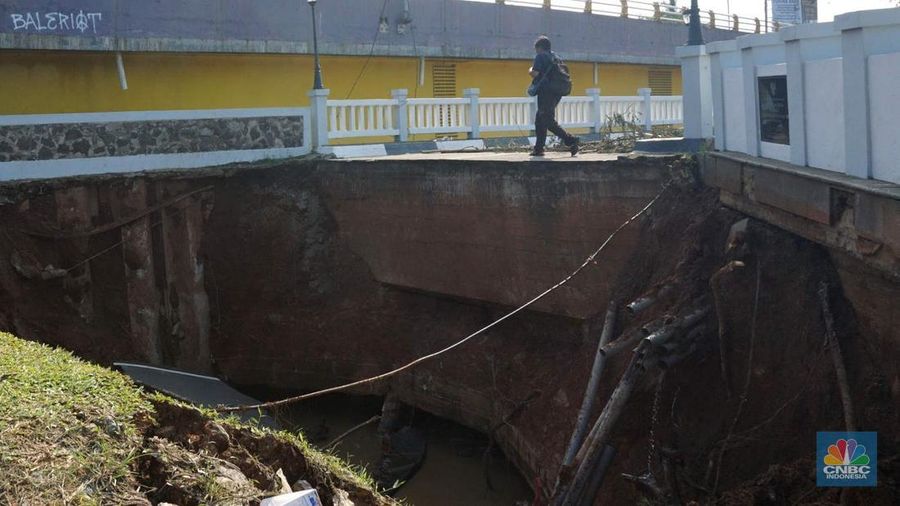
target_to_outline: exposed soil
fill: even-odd
[[[828,283],[840,344],[846,361],[859,426],[879,431],[879,488],[858,490],[849,497],[852,504],[894,504],[898,499],[897,432],[899,412],[887,387],[891,364],[874,358],[860,333],[852,304],[843,297],[840,281],[826,249],[751,219],[748,232],[729,243],[728,230],[743,216],[719,206],[713,191],[680,189],[667,195],[645,227],[641,250],[623,276],[620,292],[630,301],[649,287],[674,286],[667,299],[619,325],[624,336],[656,318],[683,313],[689,308],[712,302],[716,310],[707,317],[696,351],[674,368],[648,375],[623,416],[611,441],[620,452],[607,475],[642,475],[649,468],[666,495],[650,500],[716,502],[724,504],[775,504],[826,503],[839,500],[839,492],[815,486],[815,431],[843,430],[843,416],[832,361],[824,343],[825,332],[817,288],[820,282]],[[625,502],[620,498],[646,494],[646,490],[616,478],[605,480],[598,503]],[[719,294],[716,299],[709,284],[713,274],[732,260],[741,260],[744,266],[718,276]],[[669,460],[678,478],[665,481],[662,461]],[[586,382],[586,375],[571,375],[573,391]],[[627,358],[620,358],[611,377],[617,379]],[[605,380],[601,398],[607,398],[614,384]],[[716,316],[725,325],[720,342]],[[880,352],[896,353],[896,342]],[[659,406],[657,419],[653,420],[654,401]],[[589,371],[587,362],[576,369]],[[753,308],[758,289],[758,308]],[[663,460],[662,453],[674,454]]]
[[[141,483],[151,491],[147,494],[153,503],[168,502],[184,506],[208,503],[246,504],[258,502],[260,495],[270,495],[282,492],[283,483],[276,474],[280,469],[289,486],[303,480],[316,488],[324,504],[335,504],[338,494],[358,505],[390,505],[392,501],[361,485],[358,479],[336,465],[328,466],[321,457],[316,462],[294,442],[281,435],[215,421],[195,409],[170,402],[156,400],[154,404],[155,416],[153,420],[147,419],[142,428],[147,450],[137,461]],[[218,498],[210,496],[210,478],[219,486],[212,489],[222,495]]]

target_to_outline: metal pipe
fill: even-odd
[[[602,451],[591,475],[591,480],[585,489],[580,503],[585,506],[589,506],[594,504],[594,500],[601,486],[606,473],[614,458],[616,453],[616,449],[607,443]]]
[[[314,58],[315,72],[313,89],[324,89],[321,68],[319,60],[319,55],[317,41],[317,21],[315,11],[316,0],[307,0],[311,8],[313,28],[314,48]]]
[[[671,348],[668,341],[685,330],[689,330],[696,325],[707,315],[710,310],[710,306],[704,306],[681,318],[669,325],[664,326],[644,339],[655,347],[660,347]]]
[[[672,290],[672,285],[662,285],[655,293],[642,296],[627,305],[626,309],[631,316],[633,316],[648,308],[654,304],[660,299],[665,298]]]
[[[703,45],[704,43],[702,35],[701,24],[698,3],[697,5],[697,0],[692,0],[691,6],[689,28],[689,39],[687,45],[691,46],[696,45]]]
[[[424,86],[425,82],[425,69],[426,65],[424,56],[420,56],[419,61],[419,77],[418,75],[419,82],[419,86]]]
[[[122,90],[128,90],[127,76],[126,75],[122,53],[120,52],[116,52],[116,62],[118,75],[120,86]]]
[[[574,460],[575,455],[583,442],[588,422],[588,418],[592,412],[606,360],[606,356],[602,349],[608,342],[615,326],[616,314],[616,303],[611,301],[608,307],[591,374],[585,392],[582,404],[576,419],[576,424],[568,447],[562,462],[562,466],[570,466]]]

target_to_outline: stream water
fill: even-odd
[[[457,506],[462,504],[474,506],[515,505],[519,500],[531,505],[532,494],[526,482],[510,462],[495,448],[485,457],[488,440],[486,436],[450,421],[416,410],[410,416],[409,423],[425,433],[428,445],[425,461],[417,473],[395,493],[394,497],[412,505],[425,506]],[[351,428],[381,413],[382,398],[337,395],[312,400],[290,408],[282,414],[294,430],[302,430],[311,443],[321,447]],[[373,472],[381,453],[381,444],[376,421],[342,439],[334,452],[352,464],[362,466]],[[491,487],[487,486],[488,475]]]

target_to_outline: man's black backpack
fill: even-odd
[[[562,96],[567,96],[571,94],[572,88],[572,82],[569,69],[562,59],[555,53],[551,53],[553,61],[553,67],[548,74],[548,77],[546,85],[548,90],[557,95]]]

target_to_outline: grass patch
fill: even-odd
[[[142,438],[133,421],[137,413],[150,413],[151,406],[127,378],[112,371],[80,361],[67,352],[16,338],[10,334],[0,333],[0,470],[0,504],[87,504],[143,502],[131,465],[140,453]]]

